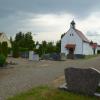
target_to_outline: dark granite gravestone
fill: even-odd
[[[41,59],[48,60],[60,61],[61,59],[61,57],[59,53],[49,53],[51,54],[46,54],[42,55]]]
[[[95,69],[91,68],[86,69],[74,68],[66,68],[65,71],[65,79],[67,83],[67,87],[69,91],[71,91],[85,94],[90,95],[94,95],[95,92],[97,88],[100,81],[100,72]]]

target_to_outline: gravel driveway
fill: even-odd
[[[37,62],[29,61],[26,59],[22,59],[20,58],[16,59],[12,58],[8,58],[8,62],[12,61],[17,63],[14,65],[10,65],[6,67],[8,68],[0,68],[0,100],[4,100],[10,96],[15,95],[15,94],[20,92],[25,91],[35,86],[42,85],[52,85],[51,82],[59,77],[64,75],[64,69],[67,67],[78,67],[82,68],[93,67],[99,70],[100,70],[100,56],[86,60],[74,60],[58,61],[41,61]]]

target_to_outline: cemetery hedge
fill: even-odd
[[[32,89],[28,91],[17,95],[13,97],[6,99],[9,100],[100,100],[100,98],[92,96],[89,96],[78,94],[73,93],[69,92],[62,91],[57,89],[46,86],[39,86],[41,87],[37,87]]]

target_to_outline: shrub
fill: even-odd
[[[2,54],[0,54],[0,67],[4,66],[4,65],[6,62],[6,57]]]
[[[100,54],[100,50],[99,51],[98,49],[97,54]]]

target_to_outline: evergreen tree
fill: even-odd
[[[35,45],[35,46],[39,45],[39,44],[38,40]]]
[[[54,47],[53,42],[48,42],[47,47],[47,52],[49,53],[53,53],[54,51]]]
[[[2,52],[2,43],[0,41],[0,55]]]
[[[12,47],[13,53],[13,57],[17,58],[18,56],[19,58],[19,47],[17,42],[13,42]]]
[[[60,53],[61,51],[61,40],[59,40],[58,42],[57,40],[56,47],[56,53]]]
[[[8,46],[7,42],[2,42],[2,53],[3,53],[6,58],[8,54]]]
[[[33,41],[32,34],[31,32],[28,32],[26,33],[24,39],[25,37],[25,47],[29,49],[29,50],[33,50],[33,49],[35,46],[35,42]]]
[[[48,53],[47,52],[47,42],[46,41],[42,41],[42,54]]]
[[[10,42],[12,45],[13,40],[11,36],[10,38]]]
[[[19,48],[27,48],[29,50],[33,50],[33,49],[35,46],[35,42],[33,41],[32,34],[31,32],[28,32],[25,34],[21,32],[17,33],[15,37],[15,41],[17,44]]]
[[[15,39],[16,42],[20,42],[20,40],[22,40],[24,36],[25,35],[21,32],[20,32],[16,34]]]

